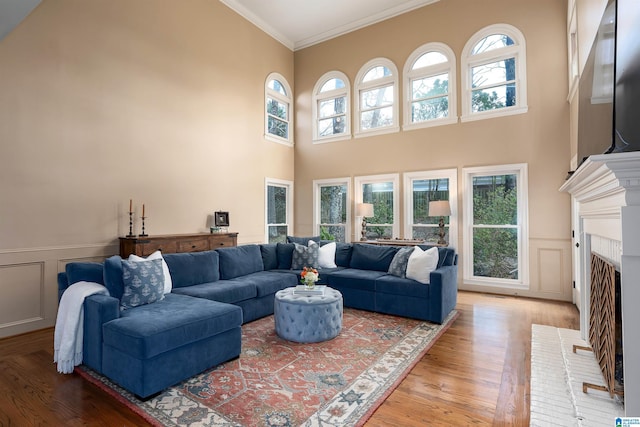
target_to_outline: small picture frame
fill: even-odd
[[[229,225],[229,212],[218,211],[214,213],[214,218],[215,226],[218,227],[228,227]]]

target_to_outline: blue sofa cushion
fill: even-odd
[[[260,247],[264,270],[274,270],[278,268],[277,244],[261,244]]]
[[[340,288],[351,288],[366,291],[375,292],[375,280],[387,274],[384,272],[369,270],[362,270],[349,268],[333,272],[333,273],[328,276],[328,285]]]
[[[66,264],[65,269],[67,281],[69,285],[82,281],[93,282],[101,284],[104,284],[103,271],[103,263],[87,262],[73,262]]]
[[[156,303],[164,298],[164,276],[162,259],[152,259],[154,260],[134,261],[122,260],[124,291],[120,303],[120,307],[124,310],[147,304]]]
[[[264,270],[262,258],[260,249],[258,245],[244,245],[240,246],[217,249],[220,259],[220,278],[227,280]]]
[[[246,280],[242,277],[237,279],[223,280],[175,289],[173,292],[178,294],[185,295],[233,304],[253,298],[257,297],[257,288],[254,282]]]
[[[103,274],[104,284],[111,296],[120,300],[122,297],[124,290],[122,260],[120,256],[116,255],[105,260]]]
[[[304,237],[287,236],[286,239],[287,239],[287,243],[296,243],[305,246],[307,246],[308,242],[311,240],[319,244],[320,244],[320,236]]]
[[[291,269],[291,265],[293,252],[296,246],[292,243],[277,243],[277,249],[276,247],[278,262],[278,269],[282,270],[286,270]]]
[[[308,246],[294,243],[294,250],[292,256],[291,269],[301,269],[305,267],[319,268],[319,246],[316,242]]]
[[[406,278],[406,271],[409,259],[414,249],[413,247],[405,247],[399,249],[396,253],[389,267],[388,273],[395,276],[402,278]]]
[[[173,288],[176,288],[217,281],[220,277],[219,268],[219,255],[215,250],[198,252],[162,254],[168,266],[172,278]]]
[[[142,306],[123,311],[121,317],[108,322],[103,325],[103,336],[104,344],[115,348],[138,359],[148,359],[160,354],[182,346],[199,341],[237,327],[242,324],[242,309],[238,306],[171,293],[166,295],[165,299],[156,303]]]
[[[336,248],[335,261],[338,267],[349,267],[352,255],[353,245],[349,243],[336,242]]]
[[[365,270],[371,270],[387,272],[398,248],[390,246],[380,246],[368,244],[354,244],[350,264],[350,268]]]
[[[273,294],[282,289],[289,287],[295,287],[298,283],[298,276],[292,273],[286,273],[286,274],[275,272],[258,272],[245,277],[247,279],[253,281],[256,285],[258,298]]]
[[[430,286],[422,284],[416,281],[410,279],[397,277],[392,275],[386,275],[375,279],[375,286],[376,292],[381,293],[406,296],[428,299]]]
[[[445,266],[449,266],[454,265],[455,255],[455,249],[448,247],[442,247],[438,249],[439,251],[439,261],[438,268]]]

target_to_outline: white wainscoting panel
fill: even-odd
[[[67,247],[40,248],[7,250],[0,251],[0,338],[11,336],[54,326],[57,314],[58,299],[57,273],[64,271],[67,263],[72,262],[103,261],[106,257],[119,253],[118,243],[113,243]]]

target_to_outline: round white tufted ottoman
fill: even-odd
[[[340,332],[342,327],[343,307],[343,298],[339,291],[327,287],[323,295],[298,295],[293,293],[293,288],[289,288],[278,291],[275,295],[274,310],[275,327],[277,335],[286,340],[303,343],[311,343],[325,341],[336,337]]]

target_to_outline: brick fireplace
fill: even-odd
[[[559,190],[572,194],[573,224],[576,244],[580,245],[576,253],[577,274],[576,281],[579,287],[580,327],[582,339],[589,340],[590,263],[591,251],[613,263],[620,272],[621,285],[622,335],[624,350],[624,399],[626,416],[640,416],[640,334],[637,329],[640,324],[640,152],[629,152],[590,156]]]

